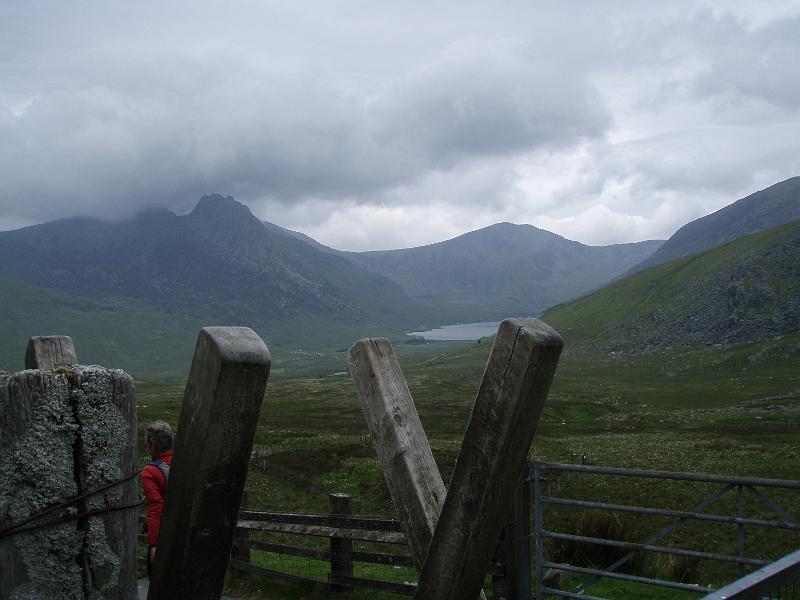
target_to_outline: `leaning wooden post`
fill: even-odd
[[[353,578],[353,563],[352,558],[353,540],[331,536],[330,541],[330,559],[331,571],[329,579],[335,591],[352,591],[352,586],[347,582],[347,578]],[[330,494],[330,514],[337,516],[352,516],[352,497],[345,494]]]
[[[530,516],[530,465],[526,462],[515,488],[512,503],[505,522],[496,551],[495,560],[500,565],[500,572],[492,575],[493,597],[505,600],[529,600],[531,595],[531,560],[530,547],[531,539]]]
[[[72,339],[68,336],[32,336],[29,341],[25,357],[25,369],[33,369],[52,370],[60,367],[64,367],[78,364],[75,348]]]
[[[412,557],[418,572],[420,572],[447,492],[432,454],[431,449],[392,346],[388,339],[361,339],[350,348],[348,362],[358,396],[391,497],[410,545]]]
[[[200,331],[181,410],[174,455],[148,600],[217,600],[222,591],[247,473],[247,469],[271,363],[269,351],[259,336],[247,327],[207,327]]]
[[[250,537],[248,528],[241,528],[237,527],[235,531],[235,542],[231,554],[231,558],[242,562],[251,563],[251,550],[249,542]],[[240,506],[240,510],[247,510],[248,504],[248,490],[243,490]]]
[[[556,331],[539,320],[506,319],[501,323],[470,418],[445,501],[420,575],[416,600],[466,600],[478,596],[503,521],[509,509],[513,491],[527,456],[557,365],[563,343]]]
[[[531,504],[530,483],[530,468],[527,461],[515,489],[511,508],[508,514],[504,544],[505,573],[504,588],[504,600],[529,600],[531,596],[531,555],[530,548],[531,538],[530,515]]]

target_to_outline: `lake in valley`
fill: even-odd
[[[421,337],[427,340],[436,341],[477,340],[481,338],[491,336],[496,333],[499,322],[477,322],[472,323],[449,325],[439,327],[426,331],[409,332],[405,335],[412,336]]]

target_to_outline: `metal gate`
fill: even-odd
[[[744,576],[747,568],[758,568],[768,565],[769,561],[747,556],[745,550],[746,532],[748,528],[763,528],[800,532],[797,519],[769,496],[765,490],[800,490],[800,481],[721,476],[705,474],[626,469],[570,464],[537,462],[533,465],[535,541],[536,598],[557,597],[590,599],[598,597],[585,593],[602,577],[637,583],[653,585],[699,594],[707,594],[715,590],[696,584],[679,582],[621,572],[620,568],[641,552],[659,553],[737,564],[740,576]],[[707,483],[715,488],[710,494],[700,500],[688,511],[675,510],[557,497],[559,485],[555,485],[565,474],[614,476],[618,477]],[[551,530],[546,526],[544,509],[549,506],[565,506],[669,518],[670,522],[641,543],[572,534]],[[737,551],[735,555],[685,549],[659,544],[664,538],[692,520],[737,527]],[[549,561],[545,554],[545,541],[549,539],[572,543],[598,545],[625,551],[623,555],[607,567],[581,566]],[[545,581],[545,574],[548,569],[579,574],[584,578],[582,584],[571,590],[551,588]],[[735,493],[736,503],[736,515],[709,514],[708,509],[721,499]],[[746,517],[746,502],[748,498],[767,508],[777,519],[769,520]],[[800,546],[799,535],[795,547]]]

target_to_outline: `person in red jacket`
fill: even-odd
[[[145,446],[153,461],[145,466],[141,473],[141,479],[146,505],[146,528],[148,548],[147,563],[149,576],[157,549],[159,531],[170,468],[172,463],[174,434],[169,424],[163,421],[156,421],[145,427]]]

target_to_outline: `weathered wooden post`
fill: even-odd
[[[478,596],[502,522],[509,509],[513,491],[529,450],[557,365],[563,343],[556,331],[539,320],[507,319],[500,324],[497,335],[470,418],[445,501],[420,576],[416,598],[420,600],[463,600]]]
[[[335,591],[352,591],[352,586],[347,582],[347,578],[353,577],[353,563],[352,559],[353,543],[352,539],[341,538],[333,536],[330,539],[330,560],[331,570],[329,578]],[[330,514],[336,516],[352,516],[352,497],[345,494],[330,494]]]
[[[251,551],[249,541],[250,537],[248,528],[239,528],[237,527],[235,531],[235,543],[232,549],[231,558],[247,563],[251,563]],[[248,490],[242,492],[242,499],[240,505],[240,510],[246,510],[249,504],[248,499]]]
[[[391,343],[385,339],[363,339],[351,346],[348,356],[349,367],[375,448],[385,476],[390,495],[410,544],[412,557],[418,572],[421,571],[446,493],[445,487]]]
[[[35,336],[30,338],[25,355],[25,369],[54,369],[78,364],[75,348],[72,339],[68,336]]]
[[[506,520],[505,533],[502,543],[502,551],[504,574],[502,583],[503,591],[503,599],[508,600],[529,600],[531,593],[531,555],[530,548],[531,538],[530,515],[531,503],[529,465],[526,461],[523,470],[522,475],[517,482],[512,503]]]
[[[35,598],[39,600],[82,600],[92,598],[131,600],[136,598],[136,544],[138,493],[135,479],[136,407],[133,380],[123,371],[73,365],[59,374],[51,370],[32,370],[0,375],[0,598]]]
[[[422,563],[416,598],[428,600],[461,600],[477,597],[491,558],[503,520],[509,509],[512,493],[524,464],[552,380],[563,343],[555,330],[538,320],[509,319],[502,322],[483,377],[448,491],[442,500],[442,486],[422,427],[390,344],[385,340],[362,340],[352,347],[349,356],[350,368],[387,482],[410,541],[416,564]],[[426,530],[433,533],[429,545],[425,543]],[[442,506],[440,514],[436,509],[437,503]]]
[[[222,591],[260,410],[269,374],[271,359],[268,349],[259,336],[248,327],[206,327],[200,331],[182,406],[172,467],[148,600],[217,600]]]

